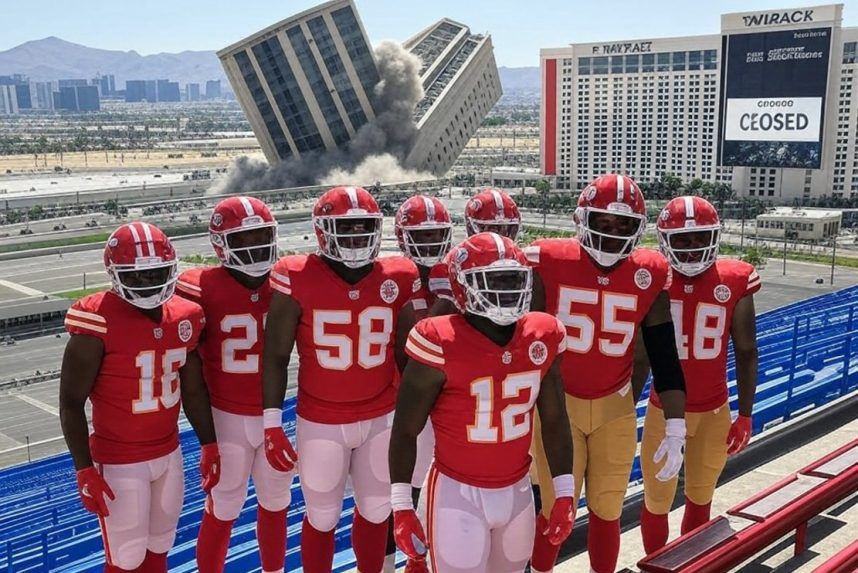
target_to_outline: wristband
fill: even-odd
[[[671,437],[686,438],[686,423],[684,418],[670,418],[666,420],[665,436]]]
[[[554,477],[552,480],[555,494],[555,498],[566,497],[575,497],[575,484],[573,474],[564,474]]]
[[[263,425],[264,429],[276,428],[277,427],[282,427],[282,410],[279,408],[266,408],[263,412]]]
[[[413,510],[412,487],[410,483],[395,483],[391,485],[391,507],[393,511]]]

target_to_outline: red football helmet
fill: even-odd
[[[104,263],[114,292],[132,305],[144,309],[155,309],[172,298],[178,276],[178,269],[176,252],[168,238],[160,229],[146,222],[133,222],[121,226],[110,235],[104,250]]]
[[[705,271],[715,263],[719,249],[721,226],[718,213],[714,206],[702,197],[694,196],[685,196],[675,198],[668,202],[658,217],[657,227],[660,249],[677,272],[687,276],[695,276]]]
[[[610,174],[599,177],[586,187],[580,194],[574,216],[578,238],[582,246],[595,262],[604,267],[611,267],[630,255],[642,236],[646,227],[646,209],[643,195],[635,182],[627,176]]]
[[[395,219],[395,232],[400,250],[417,264],[426,267],[430,267],[441,261],[450,249],[453,227],[450,215],[447,209],[439,199],[422,195],[418,195],[409,198],[399,207]]]
[[[235,269],[249,276],[260,277],[268,273],[277,259],[277,224],[266,204],[257,198],[239,196],[227,198],[219,202],[215,207],[210,220],[209,233],[210,240],[216,254],[224,267]]]
[[[518,235],[521,220],[518,207],[514,200],[505,192],[495,189],[485,189],[473,197],[467,204],[465,212],[466,230],[469,236],[484,232],[494,232],[507,237],[515,241]]]
[[[512,239],[494,233],[484,232],[471,236],[454,248],[451,254],[448,269],[454,300],[460,311],[485,317],[498,325],[508,325],[516,322],[529,311],[532,293],[532,272],[523,252]]]
[[[317,201],[313,210],[313,222],[321,254],[329,259],[340,262],[350,268],[359,268],[372,262],[377,256],[381,246],[382,214],[377,203],[368,191],[360,187],[334,187],[323,194]]]

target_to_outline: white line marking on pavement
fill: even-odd
[[[8,288],[24,294],[30,296],[43,296],[45,293],[41,291],[24,286],[17,283],[12,282],[0,279],[0,286],[4,286]]]
[[[19,394],[15,396],[24,402],[29,404],[46,412],[55,416],[59,417],[59,411],[58,409],[32,397],[27,395]]]

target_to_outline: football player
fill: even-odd
[[[453,225],[447,208],[438,198],[416,195],[406,200],[399,208],[395,217],[395,233],[400,251],[417,265],[421,283],[421,293],[413,302],[418,315],[422,317],[434,303],[437,291],[450,292],[447,265],[442,261],[451,248]],[[434,434],[431,427],[431,423],[427,422],[417,441],[417,459],[411,482],[412,486],[412,496],[416,504],[428,473],[434,451]],[[406,566],[406,573],[417,573],[423,566],[410,559]],[[391,556],[395,551],[391,530],[389,534],[388,552]],[[388,562],[394,561],[389,557]]]
[[[633,180],[621,175],[607,175],[597,178],[581,192],[574,216],[577,238],[539,240],[525,250],[536,271],[534,310],[546,310],[566,325],[567,337],[562,373],[574,444],[573,472],[577,484],[584,482],[589,513],[588,548],[592,570],[598,573],[613,573],[619,553],[621,511],[637,444],[635,398],[630,383],[634,362],[634,342],[639,328],[652,365],[654,380],[667,417],[665,435],[654,455],[656,462],[663,462],[657,478],[665,481],[674,477],[682,465],[685,430],[684,411],[685,386],[674,337],[667,289],[670,285],[670,268],[664,257],[654,250],[635,248],[646,226],[646,212],[643,195]],[[542,515],[537,519],[544,524],[552,509],[554,493],[540,439],[533,440],[542,503]],[[559,548],[537,529],[532,564],[533,571],[546,572],[553,568]]]
[[[717,481],[729,455],[743,450],[751,437],[751,418],[757,379],[757,355],[754,295],[761,287],[761,278],[751,265],[738,260],[718,258],[721,225],[716,208],[703,198],[686,196],[672,199],[658,217],[657,226],[660,247],[674,271],[674,279],[669,291],[677,346],[687,384],[686,414],[687,440],[685,455],[685,508],[681,528],[683,534],[709,521],[711,502]],[[651,392],[645,420],[641,451],[645,503],[642,508],[641,529],[645,549],[648,554],[665,545],[668,537],[668,515],[677,489],[677,478],[662,482],[655,477],[662,467],[651,457],[665,433],[665,416],[659,392]],[[731,424],[727,384],[727,352],[730,338],[735,350],[738,397],[738,418]]]
[[[196,549],[198,570],[202,573],[219,573],[223,571],[233,524],[245,503],[249,476],[253,478],[258,503],[256,528],[263,573],[276,573],[284,570],[286,534],[286,513],[290,500],[290,487],[294,473],[277,471],[267,463],[263,446],[261,360],[264,323],[271,297],[268,279],[270,271],[277,259],[277,224],[265,203],[253,197],[230,197],[216,204],[210,220],[209,235],[212,246],[220,262],[219,266],[187,270],[179,277],[177,289],[181,295],[201,305],[206,316],[206,326],[200,345],[206,383],[209,390],[220,452],[223,456],[220,482],[211,492],[204,511]]]
[[[69,309],[64,323],[71,336],[65,348],[60,381],[60,421],[77,473],[78,492],[85,508],[98,516],[105,550],[106,572],[136,571],[167,573],[167,554],[174,541],[184,495],[182,456],[179,446],[178,419],[181,404],[202,445],[201,463],[202,487],[208,492],[218,483],[220,462],[207,391],[203,380],[201,362],[196,349],[206,321],[200,306],[174,295],[177,276],[176,252],[163,231],[143,221],[120,226],[108,239],[103,258],[113,289],[83,297]],[[88,432],[85,404],[88,399],[92,405],[92,435]]]
[[[403,257],[377,258],[381,242],[382,218],[377,202],[361,187],[336,187],[323,194],[314,205],[313,221],[319,245],[319,254],[284,257],[271,272],[272,299],[266,327],[263,357],[263,403],[267,460],[275,470],[290,471],[297,457],[281,426],[281,408],[286,389],[286,371],[293,346],[297,343],[299,358],[297,410],[297,448],[301,458],[301,486],[306,504],[301,543],[304,572],[329,573],[332,567],[335,528],[339,520],[347,478],[351,478],[356,507],[351,536],[359,570],[363,573],[380,573],[384,562],[390,507],[390,486],[387,457],[396,391],[394,383],[395,369],[405,364],[404,343],[408,336],[402,324],[413,324],[413,319],[402,320],[403,309],[421,287],[415,263]]]
[[[510,573],[523,571],[530,556],[535,526],[535,514],[529,476],[532,415],[535,405],[543,418],[543,438],[558,498],[542,533],[558,545],[571,532],[575,510],[571,435],[563,404],[559,369],[565,345],[565,329],[556,318],[544,313],[529,313],[533,275],[522,252],[512,240],[489,232],[474,235],[452,251],[449,274],[459,313],[422,320],[412,329],[405,349],[412,359],[405,370],[397,404],[390,450],[391,493],[397,544],[413,560],[425,559],[427,545],[434,573]],[[410,481],[415,463],[417,438],[430,415],[436,432],[435,462],[430,472],[426,508],[427,537],[413,507]]]
[[[489,188],[478,193],[468,201],[464,215],[466,234],[471,236],[481,232],[493,232],[516,241],[519,235],[521,219],[517,204],[508,194],[500,190]],[[429,307],[431,317],[458,313],[453,297],[447,271],[450,260],[446,259],[431,270],[429,277],[429,293],[426,298],[432,301]]]

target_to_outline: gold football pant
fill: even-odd
[[[567,413],[570,419],[573,442],[573,473],[576,486],[576,502],[584,486],[588,508],[606,522],[619,519],[636,451],[636,417],[631,388],[628,384],[620,391],[602,398],[587,400],[565,395]],[[542,502],[542,514],[548,519],[555,498],[551,474],[542,444],[541,425],[537,415],[535,423],[532,451]]]
[[[718,479],[725,465],[727,457],[726,439],[731,425],[729,402],[716,409],[706,412],[686,412],[686,423],[685,470],[685,496],[696,505],[708,505],[712,500]],[[678,478],[663,482],[655,477],[666,460],[656,465],[652,459],[665,434],[665,417],[661,408],[649,403],[646,414],[641,449],[641,460],[646,508],[652,513],[659,515],[669,512],[675,496]]]

